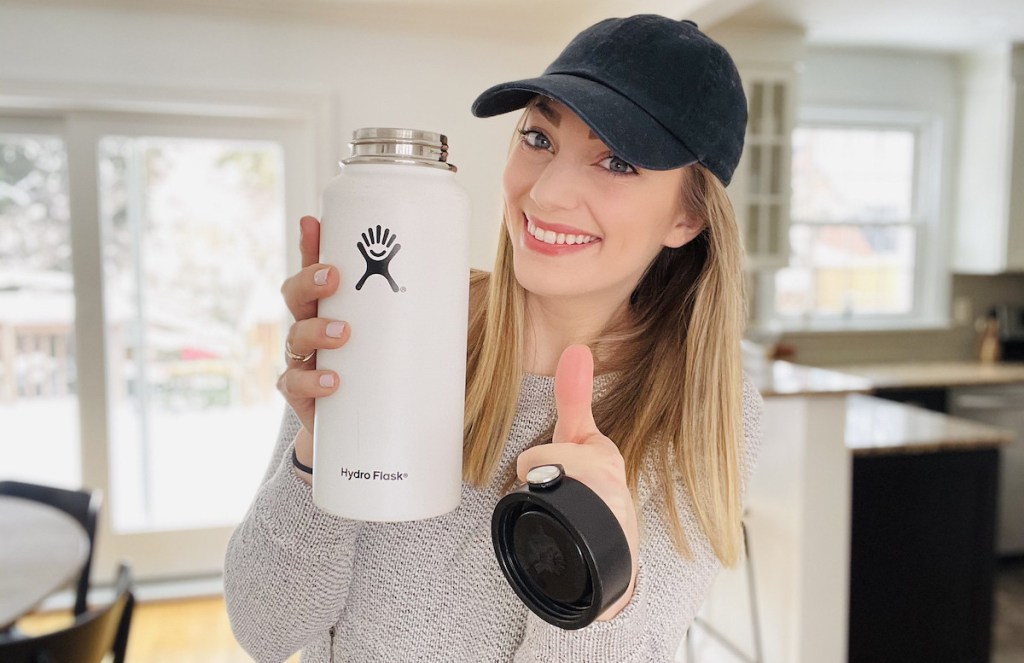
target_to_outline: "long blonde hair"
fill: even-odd
[[[614,321],[592,346],[598,373],[614,371],[619,374],[612,388],[594,406],[594,417],[600,431],[617,443],[626,463],[628,485],[635,495],[646,457],[653,454],[658,490],[663,490],[665,513],[677,551],[688,556],[690,547],[680,521],[676,498],[680,479],[688,493],[699,524],[722,564],[735,564],[741,545],[741,493],[742,384],[740,343],[745,317],[742,271],[742,249],[732,207],[721,182],[698,163],[684,169],[682,204],[689,218],[703,221],[703,231],[680,248],[662,248],[630,296],[627,319]],[[464,442],[464,480],[481,487],[492,482],[512,425],[523,372],[524,291],[515,278],[507,223],[503,223],[493,273],[472,273]],[[549,442],[551,427],[536,442]]]

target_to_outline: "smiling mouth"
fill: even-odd
[[[527,218],[527,232],[537,240],[550,245],[566,245],[587,244],[597,240],[594,236],[582,234],[572,234],[558,233],[548,230],[546,231],[538,227],[531,221]]]

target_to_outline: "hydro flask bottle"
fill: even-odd
[[[321,262],[338,266],[341,282],[337,293],[319,302],[318,317],[349,321],[350,339],[341,349],[317,351],[317,368],[336,370],[341,380],[334,394],[317,400],[314,433],[313,500],[321,509],[346,518],[374,521],[401,521],[428,518],[449,512],[458,506],[461,491],[469,269],[468,246],[469,198],[455,179],[456,168],[447,162],[447,138],[440,134],[408,129],[366,128],[354,131],[351,157],[341,162],[341,171],[327,186],[323,194],[320,244]]]

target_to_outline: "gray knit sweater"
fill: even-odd
[[[228,544],[224,576],[227,607],[235,637],[257,662],[279,662],[302,649],[304,662],[398,662],[402,661],[517,662],[578,661],[620,663],[670,660],[698,610],[720,566],[695,517],[685,490],[678,490],[679,509],[693,555],[687,560],[675,551],[659,507],[659,493],[642,477],[638,490],[643,520],[637,583],[631,601],[614,619],[571,632],[549,625],[525,608],[507,583],[496,562],[489,533],[492,509],[501,496],[496,484],[481,490],[464,484],[459,508],[448,514],[417,522],[371,523],[346,520],[321,511],[311,501],[311,488],[294,474],[290,461],[291,445],[300,423],[288,408],[268,472],[248,512]],[[553,377],[525,375],[514,422],[501,462],[504,469],[554,420]],[[760,447],[761,397],[748,379],[743,382],[745,485]],[[600,375],[595,385],[595,398],[609,385]]]

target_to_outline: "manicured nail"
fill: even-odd
[[[330,374],[322,374],[319,378],[319,382],[321,387],[326,388],[330,388],[334,386],[334,376]]]
[[[323,268],[315,272],[314,277],[314,283],[321,286],[327,284],[329,268]]]
[[[336,338],[340,338],[345,328],[345,323],[338,321],[333,321],[327,325],[326,334],[330,337]]]

